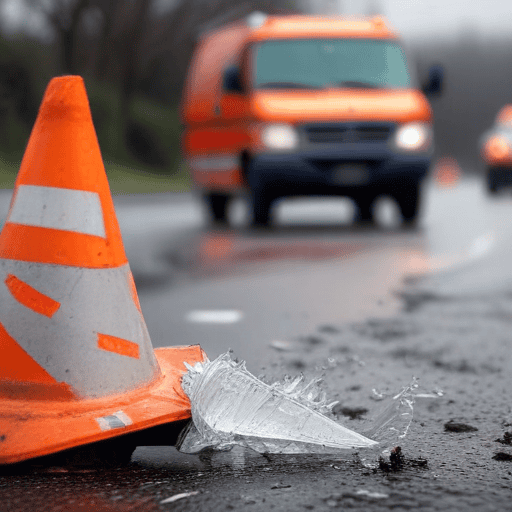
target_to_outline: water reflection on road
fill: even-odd
[[[481,181],[476,178],[445,183],[433,181],[427,183],[424,189],[422,214],[416,230],[402,230],[397,206],[387,198],[380,198],[376,206],[376,225],[372,227],[353,225],[354,207],[349,199],[301,199],[284,200],[277,206],[275,228],[269,231],[255,231],[248,229],[247,207],[243,200],[236,201],[231,208],[232,229],[222,229],[201,225],[176,251],[176,261],[185,265],[190,276],[207,277],[269,269],[269,265],[279,265],[347,258],[392,247],[397,248],[397,257],[403,264],[404,271],[411,274],[426,273],[435,275],[441,271],[454,271],[489,257],[497,252],[507,252],[512,246],[512,216],[508,213],[512,207],[512,198],[508,194],[491,198],[487,195]],[[507,276],[507,268],[502,268],[499,276],[500,280]]]

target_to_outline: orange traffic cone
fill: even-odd
[[[183,362],[194,363],[205,358],[200,346],[153,349],[150,340],[125,252],[91,116],[83,80],[77,76],[55,77],[48,86],[21,165],[5,225],[0,235],[0,463],[12,463],[190,417],[190,403],[181,388],[181,376],[186,369]]]
[[[457,160],[452,157],[441,157],[436,163],[434,169],[434,175],[436,183],[439,187],[446,188],[454,187],[460,179],[462,172]]]

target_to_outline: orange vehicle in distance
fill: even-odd
[[[480,143],[481,155],[486,167],[486,182],[488,191],[492,194],[498,193],[501,188],[512,186],[512,104],[507,104],[501,108],[497,115],[493,126],[483,135]]]
[[[348,196],[356,202],[359,221],[372,221],[374,200],[381,195],[393,196],[399,206],[406,226],[414,224],[419,211],[421,184],[428,172],[433,150],[432,113],[427,96],[438,94],[442,86],[442,68],[431,67],[428,83],[421,89],[409,68],[404,50],[397,35],[381,17],[359,19],[302,15],[268,16],[262,13],[254,13],[246,19],[206,33],[200,40],[191,62],[182,97],[181,113],[184,126],[182,149],[195,185],[202,195],[214,220],[227,223],[229,201],[236,195],[248,195],[251,201],[253,224],[266,227],[272,222],[272,207],[278,199],[293,196],[328,195]]]

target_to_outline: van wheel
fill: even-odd
[[[230,198],[228,195],[222,194],[206,194],[204,197],[205,202],[212,220],[217,223],[227,223],[227,210]]]
[[[415,225],[419,210],[420,196],[419,183],[409,183],[403,185],[395,194],[395,198],[398,204],[402,214],[403,222],[404,227],[410,227]]]
[[[357,207],[357,211],[355,221],[359,224],[372,224],[374,221],[373,208],[374,198],[373,194],[369,193],[364,193],[359,195],[355,200]]]
[[[487,187],[490,194],[494,195],[498,193],[498,187],[496,178],[495,174],[496,174],[491,168],[488,172],[487,177]]]
[[[255,192],[253,190],[252,198],[253,220],[253,225],[256,227],[268,227],[270,224],[270,215],[272,203],[272,199],[266,191],[262,190]]]

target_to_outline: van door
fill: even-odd
[[[242,166],[242,154],[249,146],[248,123],[249,105],[247,88],[244,83],[239,58],[238,63],[229,65],[224,68],[221,87],[219,89],[219,95],[216,114],[216,129],[219,140],[219,151],[230,156],[236,164],[236,168],[232,174],[233,186],[242,187],[244,182]]]
[[[217,193],[230,193],[242,186],[240,167],[240,148],[244,146],[246,136],[240,126],[247,110],[247,100],[245,94],[235,93],[225,94],[222,88],[223,73],[228,64],[239,61],[247,35],[247,27],[234,25],[206,35],[200,40],[189,68],[182,101],[182,118],[185,128],[182,139],[183,154],[187,161],[195,184],[205,196]]]

